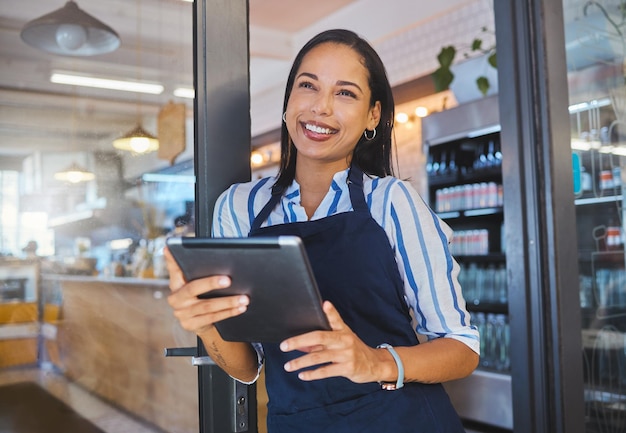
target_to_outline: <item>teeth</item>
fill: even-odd
[[[324,128],[317,126],[308,124],[304,124],[306,129],[316,133],[323,134],[332,134],[333,130],[329,128]]]

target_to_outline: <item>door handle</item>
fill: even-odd
[[[192,357],[192,365],[196,366],[205,365],[215,365],[215,362],[208,356],[197,356],[197,347],[180,347],[176,348],[164,348],[164,355],[167,357]]]
[[[233,432],[237,433],[249,431],[249,421],[248,386],[233,379],[230,382],[232,388],[230,392],[233,396],[231,411],[231,428]],[[176,348],[164,348],[164,355],[167,357],[192,357],[192,365],[197,366],[213,366],[217,364],[208,356],[197,356],[198,352],[198,347],[178,347]]]

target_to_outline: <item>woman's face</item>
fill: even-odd
[[[380,118],[380,103],[377,101],[374,107],[370,107],[371,90],[368,84],[368,73],[356,51],[342,44],[324,43],[314,48],[306,54],[296,74],[294,84],[288,101],[286,113],[286,125],[291,138],[298,151],[298,166],[304,162],[316,162],[336,165],[341,169],[348,167],[353,150],[365,129],[372,130],[377,126]]]

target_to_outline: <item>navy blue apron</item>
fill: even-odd
[[[317,220],[260,227],[281,200],[282,192],[276,187],[271,198],[253,222],[249,236],[297,235],[303,240],[323,298],[332,302],[345,322],[368,346],[375,347],[383,342],[396,346],[412,346],[418,344],[404,296],[404,288],[390,243],[385,232],[371,216],[363,194],[362,170],[352,166],[348,178],[349,189],[353,211],[337,214]],[[297,372],[285,372],[283,364],[303,354],[299,352],[282,353],[277,344],[263,344],[266,358],[265,372],[268,397],[268,433],[349,433],[385,432],[404,433],[457,433],[465,431],[441,384],[406,383],[402,389],[393,391],[382,390],[378,383],[357,384],[343,377],[306,382],[298,379]]]

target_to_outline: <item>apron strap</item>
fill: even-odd
[[[367,212],[369,215],[369,209],[365,200],[363,188],[363,174],[360,168],[353,164],[349,170],[347,183],[349,188],[350,197],[353,209],[357,212]],[[272,211],[279,203],[285,188],[275,185],[272,188],[272,195],[266,204],[252,222],[250,232],[260,229],[262,224],[268,219]]]
[[[250,232],[260,229],[263,222],[266,221],[273,210],[279,203],[283,193],[283,187],[275,185],[272,188],[272,195],[271,197],[263,208],[255,218],[251,226]]]
[[[354,211],[359,212],[367,212],[369,215],[369,209],[365,200],[365,197],[363,189],[363,174],[361,169],[355,165],[351,165],[347,180],[348,184],[351,202]]]

